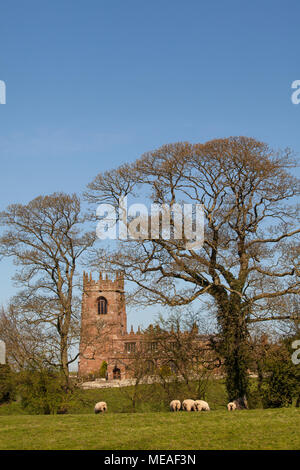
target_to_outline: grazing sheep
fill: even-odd
[[[238,410],[247,409],[248,409],[248,404],[246,396],[244,395],[243,397],[239,397],[238,399],[233,400],[233,402]]]
[[[182,405],[182,409],[185,411],[195,411],[195,404],[194,400],[190,399],[187,399],[183,401]]]
[[[196,400],[195,403],[195,407],[196,411],[210,411],[210,408],[207,402],[202,400]]]
[[[103,412],[106,412],[107,410],[107,403],[103,401],[96,403],[95,407],[94,408],[95,415],[96,414]]]
[[[173,411],[179,411],[181,408],[181,402],[178,400],[172,400],[170,403],[170,410]]]
[[[233,402],[229,402],[227,406],[228,411],[231,411],[236,410],[236,404]]]

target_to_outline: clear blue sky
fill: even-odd
[[[300,106],[291,103],[291,83],[300,77],[300,0],[225,0],[211,1],[189,0],[75,0],[1,0],[0,79],[7,83],[7,105],[0,105],[1,209],[13,202],[25,203],[40,194],[57,191],[78,192],[100,171],[133,160],[144,152],[166,143],[187,140],[194,142],[233,135],[245,135],[264,140],[276,148],[289,146],[300,154]],[[9,262],[1,262],[0,302],[6,302],[14,290],[10,278],[13,271]]]

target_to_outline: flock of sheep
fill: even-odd
[[[170,403],[170,410],[175,412],[176,411],[180,411],[181,408],[184,411],[210,411],[210,408],[207,402],[203,400],[197,400],[187,399],[182,402],[182,403],[178,400],[172,400]],[[238,404],[234,401],[229,403],[228,403],[227,407],[228,411],[232,411],[238,408]]]
[[[182,403],[178,400],[172,400],[170,404],[170,410],[173,411],[179,411],[182,407],[182,410],[187,411],[211,411],[207,402],[202,400],[197,400],[187,399],[182,402]]]
[[[185,411],[210,411],[210,408],[207,402],[202,400],[198,400],[186,399],[182,403],[178,400],[172,400],[170,403],[170,410],[175,412],[181,409]],[[94,411],[96,414],[108,411],[107,410],[107,402],[102,401],[95,404]],[[232,411],[238,408],[238,404],[237,400],[232,402],[228,403],[227,407],[228,411]]]

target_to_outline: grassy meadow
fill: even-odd
[[[208,386],[206,398],[211,407],[211,412],[189,413],[184,412],[172,413],[168,410],[167,403],[157,399],[153,386],[140,386],[139,391],[144,398],[149,393],[149,399],[137,400],[135,414],[132,407],[133,387],[107,389],[81,390],[69,407],[67,415],[46,415],[28,414],[17,401],[0,406],[0,450],[77,450],[81,449],[102,450],[183,450],[214,449],[218,450],[241,449],[300,449],[300,409],[295,407],[271,409],[255,409],[231,412],[227,412],[225,387],[223,381],[212,381]],[[103,400],[108,403],[108,413],[95,415],[93,411],[95,402]]]
[[[104,415],[83,414],[77,415],[16,415],[0,416],[0,449],[68,450],[72,449],[115,450],[183,450],[214,449],[218,450],[235,449],[295,449],[300,449],[300,410],[296,408],[238,411],[230,413],[223,410],[199,413],[189,413],[183,412],[175,413],[165,412],[133,413],[108,413]]]

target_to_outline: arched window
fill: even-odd
[[[97,300],[97,306],[98,314],[107,314],[107,302],[106,298],[102,297],[99,297]]]
[[[168,367],[169,367],[172,373],[176,374],[178,373],[178,369],[176,364],[174,363],[176,362],[170,361],[168,363]]]
[[[113,370],[113,380],[120,380],[121,378],[121,371],[117,366],[116,364]]]

